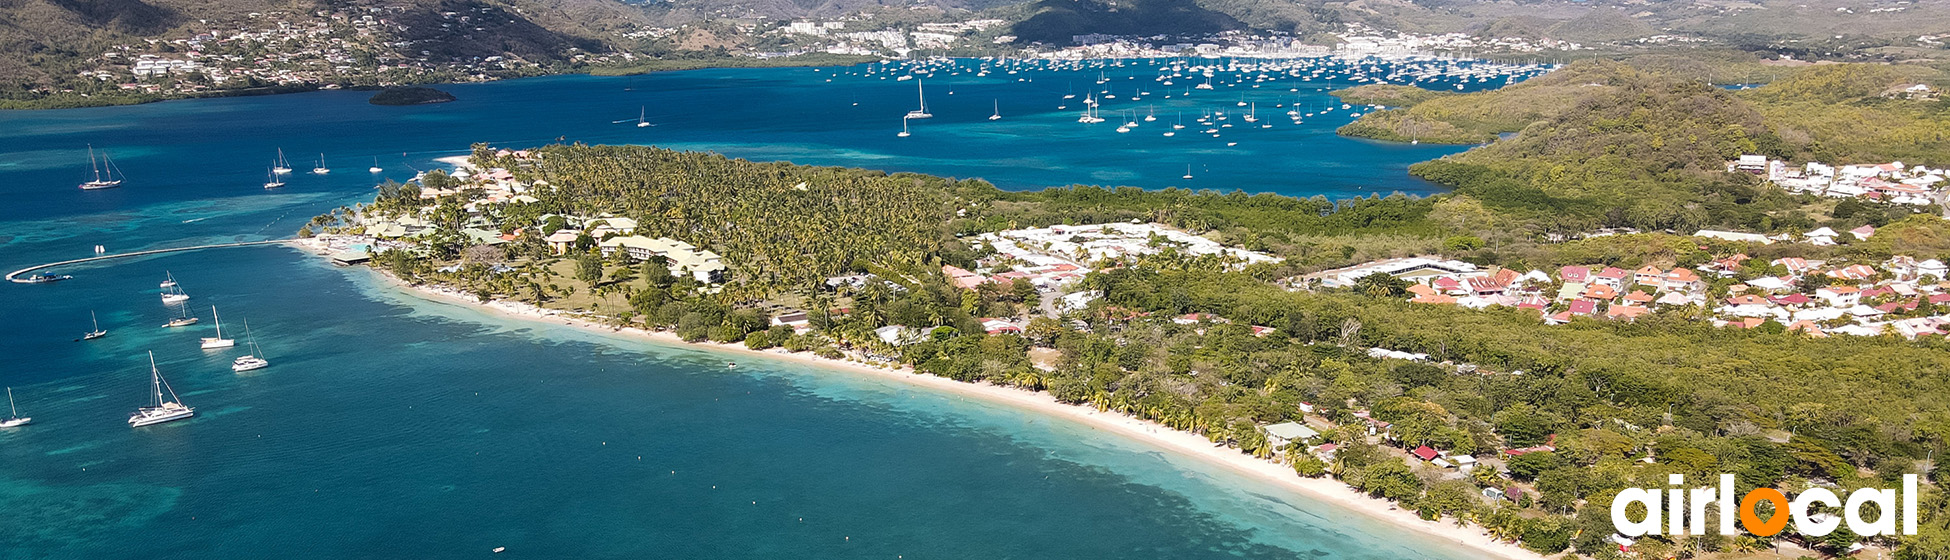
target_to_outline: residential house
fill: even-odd
[[[1615,267],[1606,267],[1595,276],[1593,281],[1598,284],[1611,287],[1615,290],[1624,288],[1624,281],[1629,275],[1628,271]]]
[[[1816,297],[1827,301],[1830,307],[1841,308],[1847,308],[1859,304],[1861,297],[1861,289],[1851,286],[1829,286],[1820,288],[1816,292]]]
[[[1264,427],[1268,442],[1273,449],[1283,451],[1286,446],[1291,443],[1304,443],[1320,436],[1319,432],[1307,426],[1293,422],[1284,422]]]
[[[555,254],[560,255],[567,253],[572,247],[574,243],[580,236],[580,232],[569,229],[565,229],[554,232],[543,239]]]

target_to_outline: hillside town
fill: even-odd
[[[1790,192],[1836,198],[1853,198],[1913,206],[1924,206],[1937,203],[1944,193],[1943,186],[1946,170],[1917,165],[1907,167],[1900,161],[1875,164],[1856,164],[1834,165],[1817,162],[1808,162],[1796,167],[1785,161],[1760,155],[1744,155],[1728,164],[1728,172],[1745,172],[1760,176]],[[1928,91],[1928,86],[1918,84],[1923,91]]]
[[[1713,325],[1729,328],[1769,328],[1821,337],[1833,335],[1872,336],[1891,334],[1907,338],[1950,333],[1950,308],[1938,307],[1950,301],[1950,266],[1939,260],[1898,255],[1884,262],[1868,263],[1811,260],[1793,257],[1764,261],[1733,253],[1690,268],[1646,266],[1630,270],[1604,265],[1566,266],[1554,271],[1481,268],[1466,262],[1422,257],[1390,259],[1312,274],[1295,280],[1296,285],[1315,288],[1356,288],[1377,274],[1403,282],[1411,303],[1479,309],[1497,307],[1531,310],[1546,324],[1564,324],[1580,319],[1630,321],[1658,311],[1690,309],[1710,315]],[[1873,226],[1850,231],[1849,236],[1863,241],[1874,235]]]
[[[78,74],[80,78],[115,84],[120,90],[151,94],[191,94],[213,90],[271,86],[315,85],[330,88],[340,84],[387,85],[428,81],[478,81],[539,70],[539,63],[510,55],[462,58],[437,56],[434,51],[417,48],[421,42],[409,39],[417,31],[399,18],[401,8],[343,8],[307,12],[277,11],[247,14],[235,21],[205,21],[189,36],[166,40],[152,39],[136,43],[115,45],[92,59],[93,67]],[[465,13],[448,11],[437,14],[442,30],[480,29],[485,21],[504,18],[496,8],[484,7]]]

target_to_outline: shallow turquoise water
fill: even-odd
[[[737,371],[709,353],[501,319],[392,292],[361,269],[337,269],[285,247],[267,246],[146,257],[62,270],[77,279],[46,286],[0,285],[1,383],[14,387],[31,427],[0,433],[0,559],[53,558],[475,557],[505,545],[510,558],[1196,558],[1200,557],[1465,558],[1467,554],[1160,450],[1067,422],[806,366],[740,357]],[[0,230],[0,266],[82,257],[97,243],[118,251],[201,242],[284,236],[314,213],[368,195],[370,153],[408,154],[380,160],[397,179],[472,140],[542,141],[556,134],[609,143],[646,130],[728,153],[942,172],[979,164],[978,155],[869,140],[757,117],[677,119],[646,129],[571,118],[633,97],[750,99],[779,94],[771,84],[810,82],[810,69],[693,72],[626,79],[574,77],[454,87],[462,103],[405,109],[366,106],[363,94],[339,92],[0,116]],[[122,421],[145,397],[148,350],[198,416],[192,420],[132,430]],[[226,366],[239,351],[199,351],[213,303],[232,334],[247,320],[274,366],[240,376]],[[302,170],[308,152],[340,154],[332,176],[296,176],[285,191],[262,193],[259,167],[282,144]],[[112,146],[131,183],[116,191],[77,193],[80,144]],[[165,269],[181,280],[203,325],[174,332],[157,327],[170,315],[155,296]],[[994,168],[1018,185],[1066,183],[1069,166]],[[956,124],[946,103],[928,134],[984,135],[973,122]],[[75,343],[92,309],[112,334],[97,342]],[[525,113],[507,109],[515,99],[557,99]],[[1143,157],[1103,147],[1097,160]],[[1439,152],[1373,158],[1421,159]]]

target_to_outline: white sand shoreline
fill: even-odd
[[[932,375],[916,373],[908,368],[891,369],[855,362],[822,358],[807,352],[759,351],[732,344],[712,343],[687,343],[672,332],[610,327],[519,302],[496,300],[483,304],[471,296],[436,287],[408,285],[383,271],[373,271],[403,292],[430,301],[454,304],[526,321],[550,322],[604,334],[633,336],[675,347],[699,347],[724,352],[748,354],[872,376],[1073,421],[1155,445],[1301,494],[1313,499],[1333,504],[1400,528],[1443,540],[1489,557],[1513,560],[1542,560],[1544,556],[1490,537],[1480,526],[1457,527],[1452,519],[1422,520],[1412,511],[1398,509],[1385,499],[1371,498],[1332,478],[1303,479],[1286,465],[1253,457],[1230,447],[1218,447],[1203,437],[1130,416],[1060,402],[1047,393],[984,383],[967,383]]]

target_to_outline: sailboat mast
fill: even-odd
[[[215,324],[216,338],[222,339],[220,318],[217,313],[217,309],[213,306],[212,310],[213,312],[213,323]]]
[[[15,406],[10,387],[7,389],[10,408],[10,418],[18,418],[17,408]]]
[[[152,366],[152,396],[154,405],[159,407],[162,403],[162,395],[160,374],[153,357],[153,352],[149,352],[149,356]]]
[[[89,157],[95,181],[99,182],[101,179],[101,174],[100,167],[98,164],[92,149],[92,144],[88,145]]]

